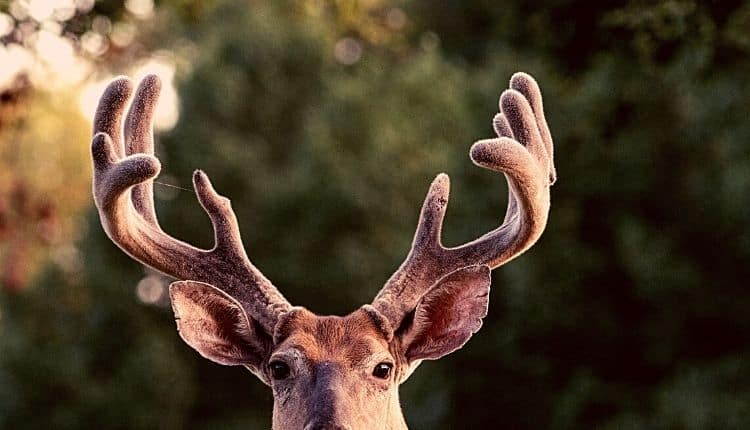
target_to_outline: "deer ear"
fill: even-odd
[[[438,359],[460,348],[481,328],[482,320],[487,314],[491,281],[489,266],[482,265],[460,269],[446,276],[436,283],[421,299],[414,312],[413,319],[402,335],[402,344],[407,361],[411,363],[425,359]]]
[[[214,286],[196,281],[180,281],[170,284],[170,296],[179,334],[184,341],[204,357],[223,365],[245,365],[255,373],[261,364],[268,347],[268,336],[260,332],[255,323],[249,318],[239,302]]]

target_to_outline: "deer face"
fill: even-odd
[[[320,317],[302,308],[283,319],[277,331],[277,343],[268,361],[267,369],[274,397],[274,428],[325,429],[386,429],[403,428],[398,400],[398,373],[401,356],[390,341],[392,336],[375,314],[360,310],[344,317]]]
[[[220,364],[244,366],[272,388],[274,396],[273,428],[277,430],[406,429],[399,405],[397,388],[423,360],[437,359],[463,346],[480,327],[487,310],[491,270],[516,257],[535,243],[545,228],[549,206],[549,189],[555,179],[551,137],[543,114],[541,92],[532,77],[521,73],[514,75],[500,100],[500,112],[492,119],[497,138],[474,143],[470,155],[476,165],[504,173],[509,185],[508,208],[502,226],[462,246],[447,248],[441,244],[441,227],[449,196],[448,176],[441,174],[432,183],[425,199],[411,249],[401,267],[394,273],[371,303],[344,317],[319,316],[291,304],[249,260],[242,245],[237,220],[228,199],[217,194],[204,172],[196,171],[193,180],[198,199],[210,217],[215,233],[215,247],[204,251],[169,236],[159,226],[153,204],[153,180],[161,168],[153,153],[152,117],[161,84],[154,75],[144,78],[123,122],[123,116],[134,88],[127,78],[113,80],[102,97],[94,121],[92,155],[94,166],[94,198],[105,231],[112,241],[138,261],[180,280],[170,285],[170,295],[180,336],[201,355]]]
[[[344,317],[318,316],[303,308],[293,308],[279,318],[273,336],[264,333],[262,328],[248,316],[239,304],[220,290],[207,284],[190,281],[176,282],[169,288],[181,338],[206,358],[227,365],[244,365],[272,388],[274,397],[273,429],[363,429],[404,429],[405,425],[398,400],[398,387],[423,359],[436,359],[461,347],[481,325],[481,319],[487,314],[490,280],[488,266],[477,266],[455,272],[441,280],[420,301],[413,314],[404,320],[402,326],[395,332],[387,319],[374,307],[367,305]]]

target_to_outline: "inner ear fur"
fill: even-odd
[[[239,302],[214,286],[196,281],[181,281],[170,284],[170,296],[179,334],[184,341],[204,357],[223,365],[244,365],[257,375],[267,352],[270,348],[270,338],[255,321],[249,317]]]
[[[481,265],[457,270],[441,279],[421,298],[414,311],[402,325],[400,329],[401,344],[407,361],[411,363],[426,359],[438,359],[462,347],[482,326],[482,319],[487,315],[491,280],[489,266]]]

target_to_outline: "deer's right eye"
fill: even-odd
[[[386,379],[390,376],[391,370],[393,366],[392,364],[383,362],[378,364],[373,371],[373,376],[380,379]]]
[[[288,365],[282,361],[276,361],[270,362],[269,367],[272,378],[276,380],[282,380],[288,377],[290,373],[290,369]]]

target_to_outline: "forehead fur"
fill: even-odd
[[[334,316],[318,316],[302,308],[298,308],[291,311],[280,320],[274,337],[277,345],[297,348],[303,351],[308,359],[318,361],[334,359],[338,361],[342,359],[351,364],[359,363],[367,359],[374,353],[388,349],[388,338],[376,320],[367,312],[360,309],[344,317]]]

